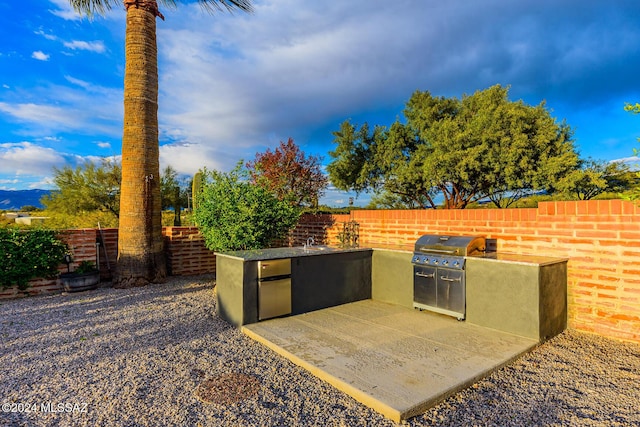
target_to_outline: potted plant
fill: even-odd
[[[93,263],[89,261],[82,261],[74,271],[60,274],[60,279],[66,292],[76,292],[94,289],[96,289],[100,281],[100,272],[95,267]]]

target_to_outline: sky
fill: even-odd
[[[361,0],[339,1],[253,0],[254,13],[208,13],[191,1],[172,9],[159,6],[166,20],[157,19],[159,82],[160,167],[171,166],[181,174],[192,175],[203,167],[226,171],[291,137],[307,155],[321,156],[324,167],[331,161],[329,152],[335,148],[332,135],[346,119],[354,124],[389,125],[402,116],[403,107],[415,90],[428,91],[435,96],[458,97],[499,84],[510,87],[509,99],[535,105],[544,101],[552,116],[572,126],[576,148],[582,158],[630,161],[640,133],[640,117],[624,111],[624,104],[640,102],[640,3],[636,0],[476,0]],[[0,189],[52,189],[53,169],[120,155],[123,118],[124,43],[126,11],[116,6],[103,17],[89,19],[74,13],[67,0],[0,0]],[[320,203],[345,207],[350,195],[330,186]],[[367,195],[359,195],[355,205],[367,204]]]

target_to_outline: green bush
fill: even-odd
[[[57,232],[46,229],[38,229],[22,230],[15,228],[0,228],[0,279],[0,290],[15,286],[22,290],[27,289],[29,280],[36,278],[49,278],[55,276],[58,272],[58,267],[63,261],[64,256],[68,251],[67,245],[59,239]]]
[[[86,261],[81,261],[78,266],[74,271],[74,272],[78,274],[93,273],[98,271],[93,262],[84,260]]]
[[[240,164],[232,171],[228,173],[203,170],[202,175],[202,188],[197,197],[194,219],[204,237],[206,246],[213,251],[257,249],[269,247],[275,240],[284,238],[297,222],[301,212],[285,200],[280,200],[271,192],[249,182],[247,173]]]

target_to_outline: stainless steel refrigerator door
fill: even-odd
[[[262,320],[285,315],[290,314],[292,310],[291,305],[291,278],[284,278],[284,279],[265,281],[260,281],[258,285],[258,319]]]
[[[262,279],[270,277],[279,276],[285,276],[291,274],[291,259],[287,258],[288,259],[284,259],[264,260],[258,262],[258,279]]]

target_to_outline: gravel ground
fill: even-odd
[[[216,316],[213,280],[206,277],[171,278],[167,283],[128,290],[106,288],[75,294],[63,294],[0,302],[0,426],[391,426],[395,424],[248,338]],[[502,369],[405,424],[413,426],[448,425],[535,425],[618,426],[640,425],[640,345],[624,343],[569,330]]]

